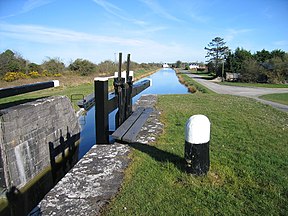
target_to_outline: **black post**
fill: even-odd
[[[109,121],[108,100],[108,78],[98,78],[94,80],[94,84],[95,102],[95,117],[96,137],[96,144],[108,144],[109,142]]]
[[[209,148],[210,136],[210,121],[206,116],[202,115],[195,115],[190,117],[186,125],[185,144],[184,157],[186,161],[187,172],[198,176],[202,175],[206,175],[209,170],[210,166]]]
[[[118,77],[114,79],[114,83],[115,93],[118,99],[118,113],[117,111],[115,122],[116,120],[116,127],[119,127],[125,120],[125,78],[123,78],[121,77],[122,57],[122,53],[119,53],[119,62]]]
[[[132,111],[132,94],[133,80],[132,82],[133,77],[129,74],[130,72],[130,54],[128,54],[127,58],[127,62],[126,79],[127,84],[126,93],[126,106],[125,111],[126,109],[125,117],[126,119],[131,115]]]

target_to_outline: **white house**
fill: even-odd
[[[164,68],[169,68],[170,66],[166,63],[165,63],[161,66]]]
[[[193,70],[197,70],[199,67],[199,65],[197,64],[190,64],[189,67],[189,69]]]

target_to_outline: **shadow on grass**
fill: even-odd
[[[177,73],[179,74],[191,74],[192,72],[188,70],[182,70]]]
[[[1,103],[0,106],[0,110],[3,109],[9,108],[10,107],[19,105],[30,102],[40,99],[47,98],[45,97],[37,97],[39,98],[28,99],[24,99],[16,101],[9,102],[5,103]]]
[[[205,72],[198,72],[192,71],[186,70],[188,71],[182,70],[177,73],[179,74],[187,74],[185,75],[190,74],[198,75],[200,76],[195,79],[199,79],[212,80],[216,78],[215,76],[209,75],[211,73]],[[207,76],[202,76],[205,75]]]
[[[199,77],[199,79],[210,80],[212,80],[216,78],[214,77],[209,77],[201,76],[203,77]]]
[[[132,144],[127,144],[131,147],[144,153],[145,153],[157,161],[162,163],[169,162],[174,164],[180,171],[185,172],[186,172],[185,159],[174,154],[169,152],[164,151],[148,144],[138,143],[130,143]]]

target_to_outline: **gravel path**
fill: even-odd
[[[219,94],[227,94],[246,97],[253,98],[265,104],[271,105],[272,106],[283,111],[288,112],[288,106],[286,105],[264,100],[259,98],[259,96],[267,94],[282,93],[288,93],[288,88],[269,88],[249,87],[244,87],[232,86],[220,85],[215,82],[201,78],[201,76],[193,74],[186,74],[190,77],[204,86]]]

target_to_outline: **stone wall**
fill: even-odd
[[[75,135],[79,135],[80,131],[78,120],[68,98],[63,96],[45,98],[0,110],[0,148],[1,152],[0,157],[0,167],[0,183],[5,181],[5,186],[8,188],[14,186],[20,189],[45,169],[51,165],[51,144],[55,148]]]

